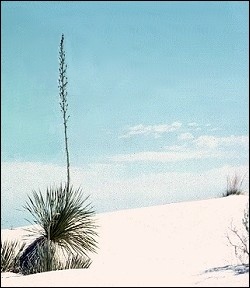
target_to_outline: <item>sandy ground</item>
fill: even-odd
[[[89,269],[77,269],[47,272],[33,275],[23,276],[11,273],[1,273],[2,287],[90,287],[154,286],[177,287],[249,287],[249,274],[236,257],[233,248],[228,242],[226,235],[231,235],[230,225],[234,224],[241,234],[243,212],[248,202],[248,196],[240,195],[206,200],[168,204],[159,206],[125,210],[107,213],[97,214],[99,248],[97,254],[91,255],[93,262]],[[1,230],[2,239],[21,239],[25,233],[22,227],[11,230]]]

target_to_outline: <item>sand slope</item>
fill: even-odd
[[[93,263],[89,269],[79,269],[49,272],[26,276],[19,276],[8,273],[2,273],[2,286],[35,287],[41,286],[74,287],[95,286],[99,287],[108,286],[174,286],[185,287],[189,286],[206,287],[247,287],[249,283],[249,273],[241,273],[240,267],[235,266],[238,262],[235,256],[233,248],[229,245],[226,236],[230,231],[231,222],[240,230],[242,226],[241,222],[243,215],[243,211],[248,201],[248,196],[241,195],[198,201],[177,203],[98,214],[97,218],[99,237],[99,249],[97,254],[92,255]],[[21,238],[24,233],[22,228],[11,230],[2,230],[2,240],[6,238]]]

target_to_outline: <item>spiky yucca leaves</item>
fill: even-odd
[[[24,270],[29,266],[35,266],[37,259],[42,257],[50,262],[60,254],[60,258],[63,254],[66,258],[66,263],[72,257],[72,253],[78,255],[82,262],[88,258],[87,252],[96,252],[97,246],[96,236],[97,236],[95,221],[93,217],[95,213],[90,206],[90,204],[85,204],[89,197],[83,198],[82,191],[80,188],[74,190],[72,186],[68,189],[62,185],[58,188],[48,188],[44,197],[41,192],[33,191],[33,197],[29,197],[29,200],[24,207],[31,213],[35,220],[33,221],[39,226],[28,230],[33,234],[38,236],[25,250],[22,255],[20,263]],[[53,264],[41,265],[47,267],[48,271],[53,270]]]
[[[20,270],[24,275],[29,274],[47,271],[51,270],[49,266],[51,262],[51,258],[52,252],[49,252],[50,247],[48,245],[48,240],[42,235],[37,238],[28,245],[24,250],[19,259],[19,264]],[[46,268],[40,268],[40,266],[45,267],[46,265]]]
[[[19,272],[19,259],[20,255],[23,250],[24,246],[24,244],[21,244],[21,246],[17,240],[6,240],[2,242],[1,243],[1,272]]]
[[[55,255],[54,250],[52,250],[52,248],[48,246],[49,241],[46,241],[45,237],[41,236],[42,237],[39,237],[29,245],[26,248],[22,254],[19,261],[21,273],[25,275],[44,272],[53,270],[52,269],[52,265],[51,265],[53,258]]]
[[[67,261],[63,263],[62,264],[61,269],[70,269],[85,268],[89,268],[92,262],[90,258],[88,258],[73,254],[71,254],[67,259]]]

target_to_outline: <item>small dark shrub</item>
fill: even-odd
[[[239,195],[244,194],[243,191],[242,187],[245,177],[245,175],[241,177],[240,177],[236,174],[232,177],[228,176],[227,179],[227,188],[225,193],[223,193],[223,197],[226,197],[232,195]]]

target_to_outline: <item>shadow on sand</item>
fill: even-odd
[[[224,271],[228,271],[229,270],[234,271],[235,275],[237,275],[247,273],[249,272],[249,264],[241,264],[239,265],[227,265],[222,267],[218,267],[212,268],[205,270],[205,273],[214,272]]]

